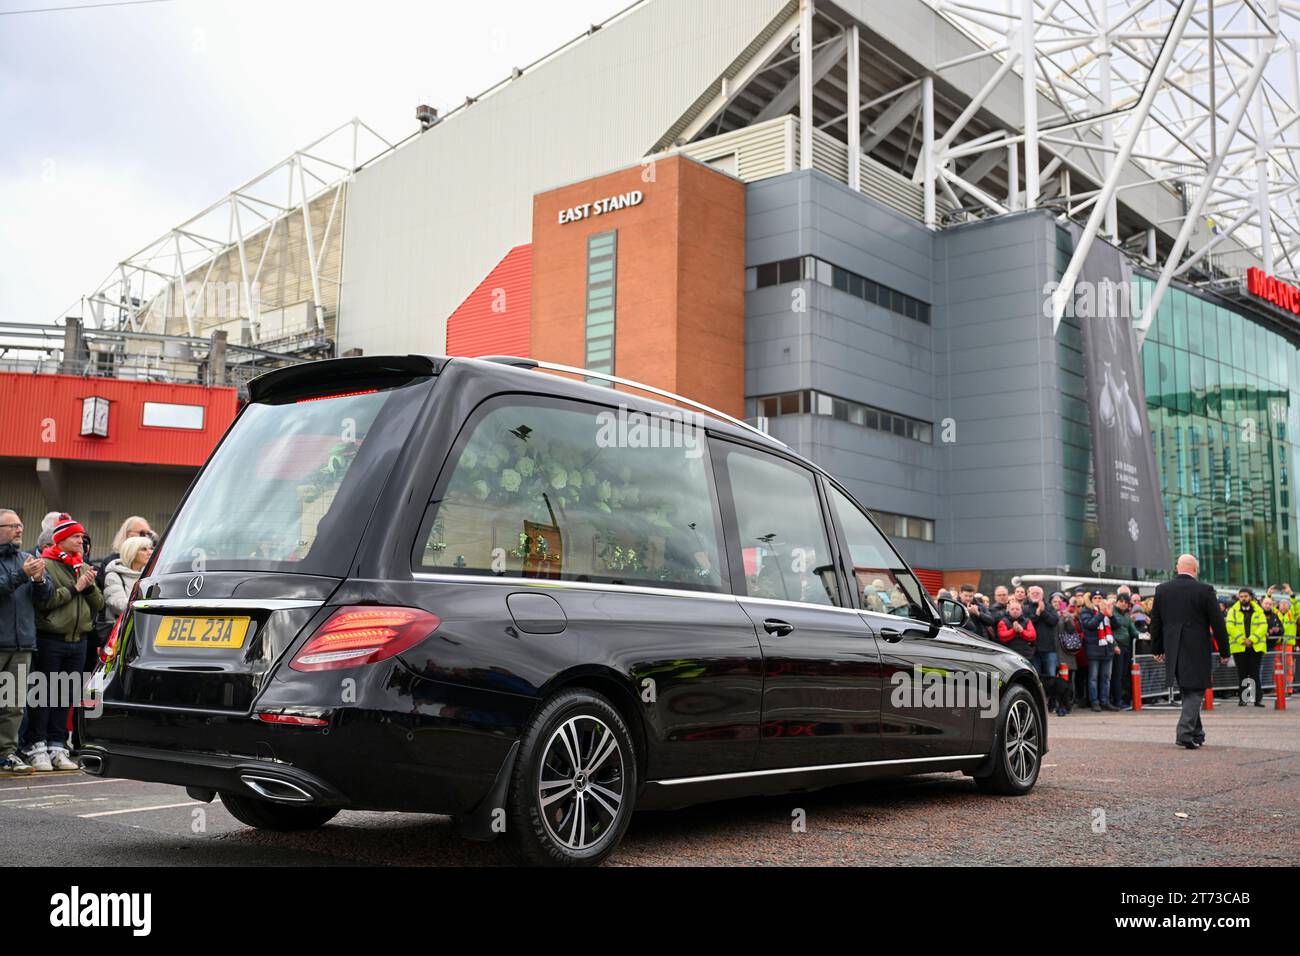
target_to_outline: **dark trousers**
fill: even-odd
[[[1133,656],[1131,649],[1122,648],[1122,654],[1115,656],[1112,665],[1112,677],[1110,702],[1116,706],[1123,706],[1131,702],[1132,693],[1131,668]]]
[[[1239,677],[1242,700],[1247,700],[1247,681],[1253,682],[1253,702],[1258,702],[1262,700],[1263,686],[1260,682],[1260,668],[1264,655],[1249,646],[1246,650],[1232,654]]]
[[[29,721],[23,745],[29,749],[42,742],[51,747],[66,748],[68,735],[67,726],[69,707],[79,704],[80,700],[56,700],[53,695],[55,688],[66,686],[68,682],[55,679],[52,675],[72,673],[83,675],[86,654],[84,638],[74,642],[65,641],[62,637],[38,633],[37,647],[32,666],[32,675],[44,674],[46,685],[42,706],[29,707]]]
[[[1204,689],[1195,689],[1181,688],[1182,698],[1180,717],[1176,731],[1176,742],[1180,744],[1188,742],[1204,743],[1205,735],[1201,719],[1201,710],[1204,700]]]

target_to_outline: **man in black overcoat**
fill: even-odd
[[[1212,585],[1197,581],[1199,563],[1194,556],[1186,554],[1178,558],[1175,578],[1156,587],[1149,629],[1157,662],[1166,662],[1167,686],[1178,686],[1182,695],[1182,707],[1176,733],[1176,743],[1190,750],[1199,749],[1205,738],[1200,713],[1205,690],[1211,686],[1212,650],[1217,650],[1224,664],[1230,660],[1228,639],[1223,613]]]

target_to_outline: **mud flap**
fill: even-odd
[[[470,813],[457,818],[457,831],[462,838],[482,842],[492,842],[501,832],[493,829],[494,815],[498,809],[504,811],[510,782],[520,746],[520,741],[516,740],[512,745],[488,793],[477,807]]]

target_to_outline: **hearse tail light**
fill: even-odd
[[[316,671],[360,666],[386,660],[408,649],[431,635],[441,623],[438,617],[426,611],[403,607],[367,606],[346,606],[338,609],[319,627],[290,663],[291,668],[298,671]]]
[[[98,655],[101,662],[106,663],[110,662],[116,655],[119,637],[126,614],[124,613],[118,617],[105,644],[99,651]]]
[[[328,720],[324,718],[284,713],[258,712],[255,717],[260,721],[266,723],[300,726],[323,727],[328,726]]]

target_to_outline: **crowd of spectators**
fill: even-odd
[[[0,669],[11,687],[43,687],[45,692],[39,699],[26,695],[22,701],[0,701],[0,771],[17,774],[78,769],[71,755],[72,708],[79,702],[84,677],[96,667],[99,654],[154,549],[157,539],[146,520],[135,515],[124,521],[112,544],[112,552],[98,562],[91,558],[91,540],[84,527],[65,512],[51,512],[43,519],[34,550],[23,550],[24,525],[16,511],[0,507]],[[53,688],[74,688],[76,700],[52,699]]]
[[[1128,585],[1102,591],[1083,587],[1048,594],[1040,586],[995,587],[991,601],[971,584],[963,584],[956,593],[943,589],[938,596],[957,600],[967,609],[966,630],[1005,645],[1030,660],[1043,679],[1063,678],[1072,686],[1072,699],[1094,711],[1132,710],[1131,666],[1135,655],[1150,653],[1149,623],[1154,596],[1135,594]],[[1265,652],[1287,643],[1295,645],[1300,606],[1288,584],[1272,585],[1261,600],[1249,589],[1218,598],[1224,609],[1233,655],[1241,681],[1238,703],[1262,705],[1260,664]],[[1071,711],[1058,700],[1057,716],[1065,716]],[[1247,692],[1247,680],[1253,681],[1254,693]]]

